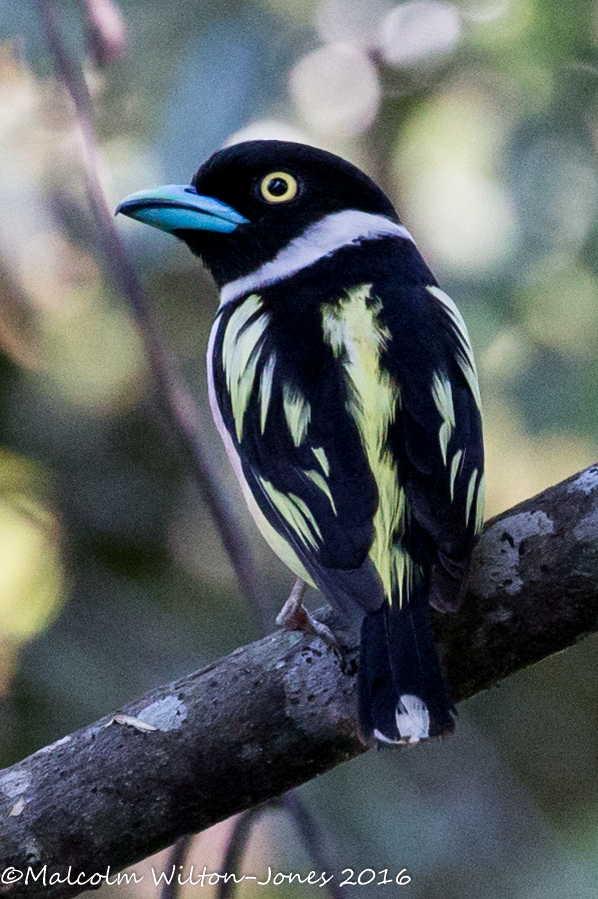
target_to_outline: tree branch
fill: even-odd
[[[120,715],[105,719],[66,737],[0,774],[0,869],[46,871],[46,881],[0,885],[9,897],[71,896],[94,884],[50,883],[52,874],[75,880],[80,871],[89,877],[119,870],[172,843],[182,835],[195,832],[289,790],[365,750],[356,736],[354,676],[342,666],[336,653],[317,638],[283,630],[240,649],[203,670],[150,693],[126,706]],[[475,554],[470,589],[460,613],[437,617],[437,635],[454,700],[461,701],[598,629],[598,465],[489,521]],[[346,634],[349,663],[357,657],[356,641]]]

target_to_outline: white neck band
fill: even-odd
[[[221,291],[221,305],[231,302],[246,294],[256,291],[294,274],[310,266],[344,247],[390,236],[398,237],[413,242],[413,238],[406,228],[385,217],[354,210],[347,210],[342,212],[330,214],[320,221],[310,226],[299,236],[294,239],[271,260],[248,275],[224,285]]]

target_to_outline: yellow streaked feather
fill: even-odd
[[[324,477],[318,472],[314,470],[309,470],[304,473],[328,498],[335,516],[338,514],[334,500],[328,484]]]
[[[305,502],[299,497],[291,493],[284,493],[275,488],[273,484],[264,478],[259,478],[260,483],[267,496],[296,536],[307,546],[317,549],[318,545],[317,538],[322,539],[321,531],[313,514]]]
[[[249,296],[232,314],[227,324],[222,347],[222,358],[227,387],[230,397],[237,438],[241,443],[243,432],[243,423],[248,404],[254,388],[256,369],[258,364],[262,338],[269,322],[269,317],[265,312],[249,324],[250,318],[262,308],[262,299],[256,294]]]
[[[400,400],[400,388],[380,365],[380,356],[391,337],[390,331],[378,321],[382,305],[380,301],[371,297],[371,283],[349,290],[338,302],[327,304],[322,310],[322,324],[324,338],[343,367],[349,390],[347,410],[356,422],[368,463],[377,483],[379,498],[378,506],[374,519],[374,540],[369,554],[380,576],[389,602],[397,593],[401,604],[404,593],[408,594],[412,581],[413,571],[412,560],[401,545],[407,511],[404,490],[400,487],[396,463],[386,445],[389,427],[393,423]]]
[[[312,586],[317,586],[289,543],[270,523],[249,491],[248,504],[253,517],[261,533],[271,548],[295,575]]]
[[[261,433],[264,434],[272,391],[273,377],[276,361],[276,357],[273,351],[267,361],[262,371],[260,382],[259,394],[260,398],[260,425]]]
[[[439,288],[434,286],[428,286],[427,290],[441,303],[451,319],[460,338],[460,346],[457,355],[457,362],[467,382],[480,413],[482,412],[482,407],[476,365],[466,324],[458,308],[452,299],[443,291]]]
[[[330,472],[330,468],[329,461],[326,454],[325,450],[321,447],[317,447],[312,449],[312,450],[322,469],[326,477],[329,477]]]
[[[291,436],[296,447],[299,447],[306,437],[311,417],[311,407],[309,403],[298,389],[285,383],[283,385],[283,408]]]
[[[451,464],[450,473],[450,499],[452,503],[454,499],[454,490],[456,478],[463,451],[459,448],[453,456]]]
[[[465,525],[468,526],[474,497],[476,480],[478,474],[478,470],[476,467],[472,472],[468,485],[466,500],[465,521]]]
[[[475,534],[480,534],[482,531],[484,523],[486,484],[485,473],[482,473],[477,489],[476,502]]]
[[[442,422],[439,431],[439,441],[444,464],[447,465],[447,456],[448,446],[456,423],[451,383],[444,374],[438,372],[434,372],[432,386],[432,393],[435,404],[442,418]]]

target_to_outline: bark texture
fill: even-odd
[[[344,632],[349,647],[344,661],[318,638],[278,631],[199,671],[137,699],[115,715],[78,731],[0,773],[0,892],[13,898],[73,896],[94,884],[83,880],[96,873],[115,872],[174,842],[181,835],[198,831],[306,781],[365,750],[355,732],[356,640]],[[461,701],[598,629],[598,466],[594,466],[488,522],[474,558],[469,592],[460,612],[436,617],[437,637],[454,700]],[[28,869],[40,878],[25,884]]]

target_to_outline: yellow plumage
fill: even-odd
[[[322,314],[323,336],[342,366],[349,390],[347,410],[355,420],[369,465],[377,484],[379,497],[378,507],[374,519],[374,539],[370,552],[370,556],[382,581],[386,595],[390,601],[395,594],[402,601],[404,591],[409,589],[413,573],[412,561],[401,545],[407,511],[405,495],[399,481],[396,463],[386,444],[389,427],[394,421],[400,402],[400,390],[387,371],[380,366],[380,357],[392,335],[379,321],[381,302],[371,296],[372,284],[365,284],[348,291],[338,302],[325,305]]]

